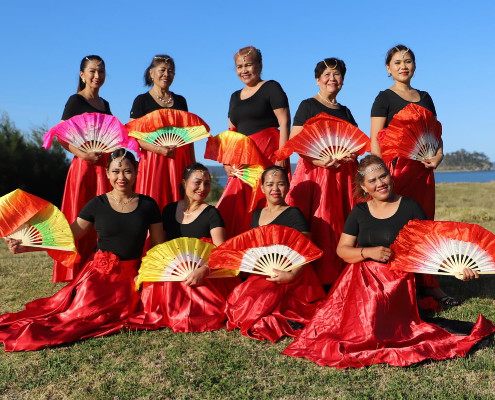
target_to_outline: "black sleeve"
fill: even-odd
[[[296,207],[290,207],[289,211],[289,215],[288,226],[297,230],[300,232],[310,232],[310,228],[309,225],[301,211]]]
[[[357,127],[358,125],[353,116],[349,108],[348,108],[344,106],[345,110],[345,112],[348,118],[348,122],[349,122],[353,125]]]
[[[210,230],[219,227],[225,227],[225,225],[220,213],[215,207],[209,205],[208,210],[208,214],[209,228]]]
[[[78,115],[81,108],[79,99],[77,95],[72,95],[68,100],[65,105],[62,117],[61,119],[65,121],[66,120],[76,115]]]
[[[252,217],[250,228],[251,229],[258,227],[259,227],[259,220],[262,209],[258,209],[253,212]]]
[[[407,206],[409,206],[411,210],[411,219],[427,220],[427,216],[422,208],[419,203],[417,203],[414,199],[408,198],[402,198],[404,199],[402,200],[407,199],[408,203],[411,203]]]
[[[371,117],[388,117],[389,109],[389,102],[386,94],[385,91],[381,91],[376,97],[371,110]]]
[[[344,225],[343,232],[344,233],[353,236],[357,237],[359,233],[359,229],[358,216],[359,210],[356,204],[352,210],[347,218],[347,219]]]
[[[159,207],[155,200],[152,198],[148,196],[142,195],[139,196],[143,196],[145,201],[150,204],[149,205],[149,225],[162,222],[162,219]]]
[[[187,111],[188,111],[188,106],[185,97],[178,95],[174,93],[173,95],[174,97],[174,104],[173,108],[178,110]]]
[[[234,105],[235,99],[235,98],[237,91],[233,93],[232,93],[231,97],[229,101],[228,117],[230,120],[231,116],[231,111]]]
[[[425,91],[424,102],[424,107],[431,111],[436,117],[437,115],[436,110],[432,99],[430,95],[426,92]]]
[[[143,95],[138,95],[134,100],[130,113],[130,118],[132,118],[136,119],[141,117],[145,115],[144,108]]]
[[[279,83],[275,81],[269,81],[264,84],[269,84],[269,93],[270,103],[272,110],[283,108],[288,108],[289,106],[288,98],[286,94]]]
[[[311,118],[309,104],[307,100],[303,100],[300,104],[297,111],[296,112],[293,122],[293,126],[303,126],[306,121],[310,118]]]
[[[95,217],[97,208],[98,198],[96,197],[91,200],[83,207],[78,216],[78,217],[92,223],[96,222],[95,221]],[[71,223],[69,220],[69,224]]]

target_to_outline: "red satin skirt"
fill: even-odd
[[[126,328],[133,330],[154,330],[167,327],[176,332],[200,332],[217,330],[225,326],[226,317],[224,312],[226,299],[228,295],[240,281],[238,277],[233,278],[219,278],[205,279],[204,284],[196,287],[187,286],[181,282],[145,282],[142,289],[140,305],[138,311],[128,318],[125,323]]]
[[[176,149],[174,158],[167,157],[142,149],[142,155],[139,162],[139,169],[136,181],[136,192],[152,197],[157,203],[161,211],[167,204],[180,200],[180,186],[183,174],[185,168],[192,163],[189,144]]]
[[[480,314],[471,334],[467,336],[455,335],[435,325],[422,321],[418,314],[414,278],[413,274],[389,270],[386,265],[374,262],[364,262],[348,265],[332,288],[325,301],[315,314],[311,321],[292,344],[282,352],[287,355],[306,358],[320,365],[325,365],[341,368],[369,366],[373,364],[386,363],[393,366],[405,366],[428,359],[440,360],[459,356],[464,357],[477,341],[495,331],[494,325]]]
[[[73,157],[67,176],[62,203],[61,210],[66,217],[69,224],[73,224],[83,207],[96,196],[109,192],[112,188],[106,174],[106,167],[109,155],[104,153],[97,164],[91,164],[77,157]],[[95,249],[97,241],[96,231],[92,228],[84,237],[75,241],[76,248],[81,256],[80,262],[74,264],[72,268],[68,268],[57,261],[54,262],[52,282],[66,282],[74,279],[86,261],[93,253]]]
[[[250,228],[252,215],[252,211],[249,211],[253,196],[253,191],[251,187],[236,177],[229,177],[223,193],[216,206],[220,213],[226,226],[226,237],[230,238],[246,231]],[[266,158],[265,162],[267,166],[275,164],[276,160],[273,154],[279,147],[279,139],[280,135],[278,129],[274,128],[268,128],[249,136],[255,143],[258,148]],[[266,201],[264,197],[256,203],[253,211],[266,206]]]
[[[312,241],[324,252],[323,257],[313,262],[316,274],[322,284],[331,284],[336,280],[346,264],[336,255],[336,249],[346,220],[355,203],[353,195],[353,179],[357,171],[357,162],[342,163],[340,167],[328,169],[315,166],[300,157],[293,177],[290,190],[287,196],[287,203],[300,209],[307,220],[310,224]]]
[[[134,289],[134,278],[137,274],[139,260],[121,261],[113,254],[99,251],[84,266],[77,278],[51,297],[39,299],[26,304],[25,310],[0,316],[0,340],[4,345],[5,351],[25,351],[36,350],[71,342],[85,338],[103,336],[120,330],[123,325],[123,320],[135,311],[139,298],[138,293]]]
[[[260,340],[266,339],[274,343],[284,336],[295,337],[300,331],[293,329],[287,320],[289,320],[302,324],[307,324],[317,308],[318,302],[325,297],[325,293],[311,265],[306,265],[296,280],[287,284],[278,284],[266,280],[267,276],[252,275],[245,281],[236,287],[227,300],[226,313],[228,318],[227,325],[228,330],[239,328],[243,335]]]

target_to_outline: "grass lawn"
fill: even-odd
[[[288,357],[279,354],[293,339],[287,339],[275,344],[248,339],[237,332],[220,331],[200,334],[174,334],[168,329],[158,331],[124,333],[34,352],[8,353],[0,351],[0,398],[7,399],[298,399],[495,399],[495,343],[493,338],[483,341],[468,357],[436,362],[426,362],[406,368],[377,365],[360,369],[342,370],[319,366],[307,360]],[[0,247],[0,313],[19,310],[30,300],[50,295],[63,285],[50,283],[53,262],[45,255],[37,252],[11,256],[2,240]],[[437,184],[437,219],[478,223],[495,233],[495,182],[487,183]],[[447,318],[475,321],[478,312],[495,321],[495,276],[484,276],[473,282],[464,283],[453,278],[440,279],[445,291],[464,301],[461,306],[438,314]]]

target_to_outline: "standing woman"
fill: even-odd
[[[182,171],[195,160],[194,149],[192,144],[179,147],[173,146],[159,146],[148,143],[142,140],[138,140],[142,150],[142,154],[139,167],[140,171],[136,184],[136,191],[150,196],[155,199],[161,209],[167,204],[180,199],[179,187],[181,180]],[[146,69],[144,75],[145,85],[151,87],[149,91],[136,97],[130,113],[130,120],[136,119],[156,110],[165,109],[172,109],[188,111],[187,103],[185,98],[170,91],[170,87],[175,77],[175,62],[169,55],[156,55]]]
[[[432,98],[427,92],[415,89],[410,84],[416,68],[415,56],[412,50],[403,45],[397,45],[387,52],[385,63],[389,76],[393,78],[394,83],[390,88],[380,92],[374,101],[371,112],[371,127],[370,131],[371,143],[371,153],[381,157],[381,151],[377,136],[382,129],[386,128],[395,115],[410,103],[416,104],[430,110],[436,117],[436,111]],[[397,158],[387,164],[395,185],[394,190],[399,194],[415,199],[426,213],[427,218],[433,220],[435,211],[435,190],[434,169],[439,165],[443,158],[443,143],[441,142],[435,156],[429,159],[424,159],[420,162],[402,157]],[[455,306],[460,303],[454,298],[446,295],[440,288],[437,277],[433,275],[416,274],[418,286],[424,288],[424,294],[433,296],[443,306]]]
[[[323,257],[313,263],[321,283],[326,286],[331,284],[335,281],[345,265],[335,252],[346,219],[355,203],[353,196],[352,181],[357,169],[355,158],[346,158],[338,162],[332,159],[325,161],[316,160],[302,155],[298,162],[291,185],[287,202],[299,208],[310,223],[313,240],[317,246],[324,251]],[[301,102],[294,118],[293,126],[290,137],[294,137],[303,130],[303,125],[310,119],[321,113],[342,119],[356,126],[357,124],[348,108],[338,103],[336,98],[343,86],[346,69],[344,61],[336,58],[327,58],[322,61],[318,62],[315,68],[315,79],[320,91],[314,96]]]
[[[261,51],[252,46],[248,46],[239,50],[234,56],[236,67],[236,72],[239,78],[245,85],[242,89],[233,93],[230,100],[228,116],[229,120],[229,130],[233,130],[248,136],[252,139],[265,158],[266,166],[275,164],[290,169],[288,160],[277,161],[272,154],[287,141],[289,136],[290,118],[289,106],[287,96],[278,82],[271,80],[266,81],[261,78],[262,66],[262,58]],[[227,224],[227,238],[248,230],[251,219],[251,213],[246,213],[252,193],[252,189],[231,174],[231,165],[224,165],[226,171],[229,178],[223,194],[217,205],[219,210]]]
[[[106,165],[108,158],[108,154],[96,152],[86,153],[67,143],[60,141],[60,144],[74,155],[67,176],[61,208],[69,223],[73,223],[86,203],[94,197],[110,191],[111,187],[106,176]],[[86,113],[101,113],[111,115],[109,103],[99,96],[99,90],[104,83],[106,75],[105,64],[102,58],[96,55],[90,55],[83,58],[80,64],[79,80],[77,92],[68,99],[61,120],[66,120],[74,116]],[[93,252],[96,242],[96,232],[91,228],[85,237],[76,241],[76,246],[81,256],[81,262],[75,264],[70,270],[55,260],[52,279],[53,282],[61,282],[70,281],[75,278],[84,262]]]

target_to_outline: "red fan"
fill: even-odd
[[[419,161],[430,158],[435,155],[441,141],[442,127],[432,112],[423,107],[411,103],[394,116],[387,128],[378,133],[378,140],[380,144],[382,158],[386,161],[392,161],[395,157],[400,156]]]
[[[463,268],[469,268],[481,274],[495,274],[495,235],[478,225],[458,222],[424,221],[412,220],[400,232],[391,248],[395,253],[390,265],[390,270],[400,270],[408,272],[448,275],[453,275],[462,280]]]
[[[326,160],[330,158],[340,160],[345,157],[354,154],[363,154],[366,146],[369,142],[369,138],[360,130],[355,126],[344,120],[333,117],[325,113],[321,113],[307,121],[304,125],[303,130],[297,135],[285,143],[280,149],[275,152],[275,155],[278,160],[286,159],[294,152],[316,159],[322,160]]]
[[[273,269],[288,271],[317,259],[322,256],[323,252],[301,233],[292,228],[278,225],[264,225],[250,230],[228,240],[212,251],[209,260],[210,267],[214,269],[223,268],[271,276],[275,276]]]

